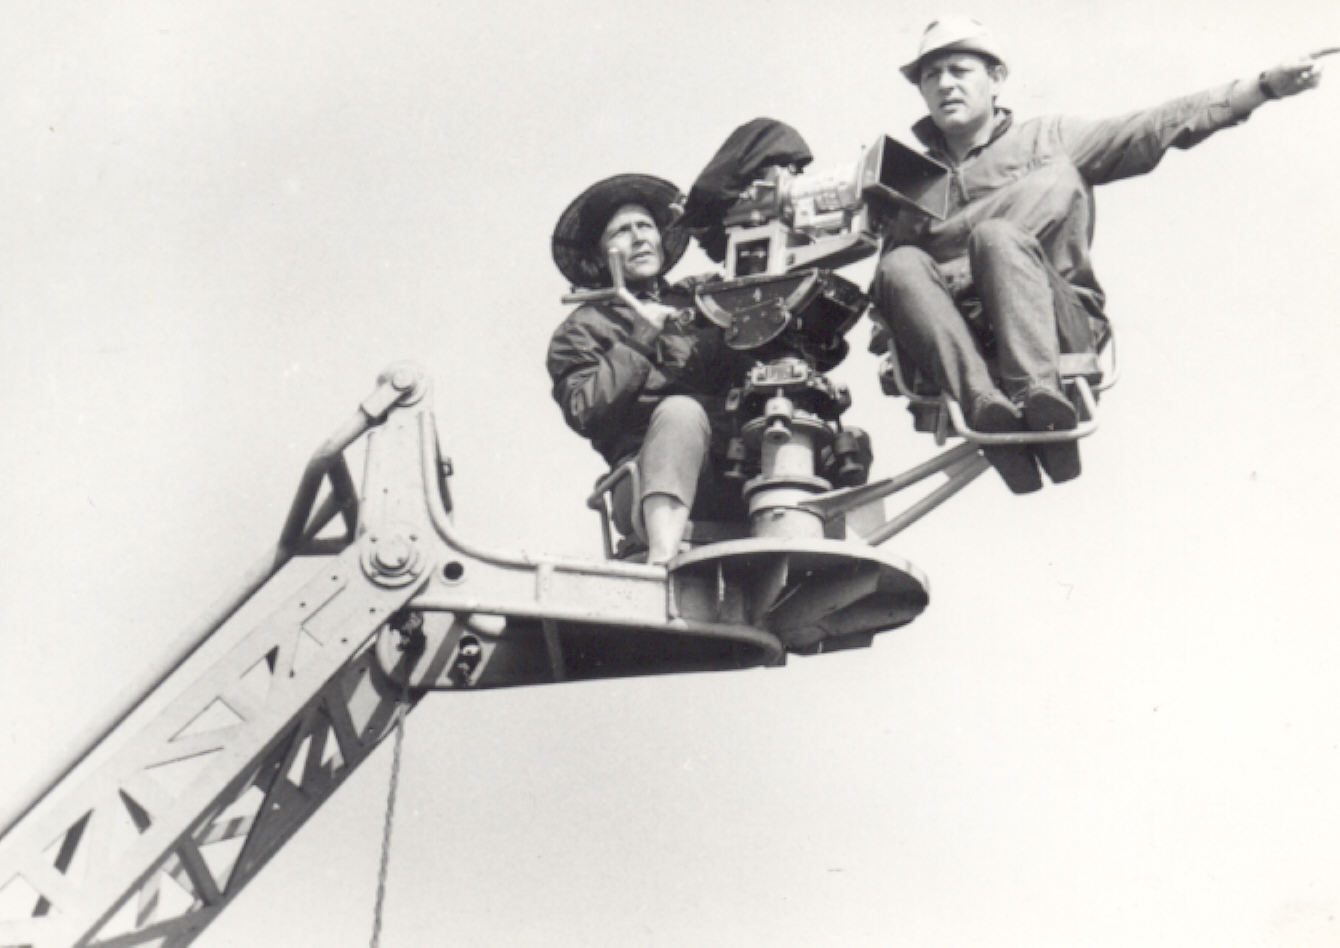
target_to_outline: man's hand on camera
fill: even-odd
[[[622,301],[630,307],[643,319],[650,324],[659,332],[664,330],[667,321],[677,321],[679,312],[677,308],[654,302],[637,299],[630,291],[623,289],[619,294]]]

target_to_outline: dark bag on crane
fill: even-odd
[[[812,153],[800,134],[788,124],[769,118],[757,118],[735,129],[696,179],[689,194],[681,224],[694,233],[703,249],[712,260],[719,263],[724,260],[727,237],[721,221],[746,187],[763,176],[765,169],[774,166],[784,166],[798,171],[813,161]]]

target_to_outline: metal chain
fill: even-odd
[[[404,739],[404,720],[410,706],[407,699],[397,704],[394,726],[395,733],[391,771],[383,830],[371,942],[371,948],[378,948],[381,933],[386,886],[389,869],[390,846]]]

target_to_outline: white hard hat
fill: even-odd
[[[920,65],[926,57],[935,53],[955,51],[977,53],[1004,65],[1005,61],[999,46],[984,25],[974,18],[960,15],[951,15],[941,17],[930,23],[922,34],[916,58],[899,69],[913,85],[919,84]]]

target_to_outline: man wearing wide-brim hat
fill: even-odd
[[[1055,115],[1019,122],[995,101],[1009,74],[1006,54],[997,38],[978,20],[956,15],[931,22],[922,35],[917,55],[900,70],[918,89],[930,113],[912,128],[931,156],[951,167],[949,211],[943,222],[905,216],[892,226],[871,290],[878,310],[905,356],[961,405],[971,428],[988,433],[1071,430],[1077,426],[1076,409],[1060,387],[1059,353],[1093,351],[1107,334],[1103,295],[1090,261],[1094,186],[1152,171],[1170,148],[1189,148],[1219,130],[1238,124],[1268,99],[1293,95],[1318,85],[1321,72],[1315,56],[1288,62],[1248,78],[1112,119],[1091,120]],[[1026,445],[985,447],[984,453],[1016,494],[1042,486],[1034,455]],[[1075,441],[1039,444],[1035,456],[1054,483],[1069,480],[1081,472]]]
[[[612,298],[582,303],[565,318],[552,337],[546,360],[556,399],[570,428],[587,438],[611,466],[637,458],[640,496],[632,497],[623,481],[615,498],[615,523],[625,535],[636,532],[647,544],[647,562],[664,563],[677,554],[691,511],[711,509],[714,515],[742,514],[739,489],[719,479],[713,455],[724,455],[731,425],[724,409],[725,395],[747,367],[744,357],[726,347],[719,328],[696,317],[691,289],[668,283],[664,276],[684,254],[690,236],[677,225],[684,197],[672,183],[649,175],[622,174],[597,182],[576,198],[561,215],[551,241],[555,263],[574,288],[592,290],[613,285],[612,258],[622,277],[623,290]]]

